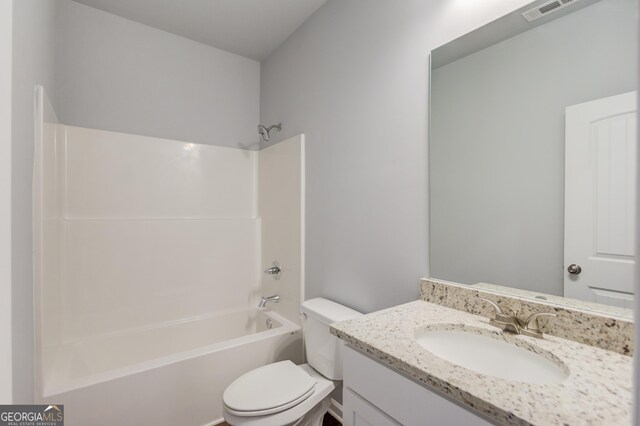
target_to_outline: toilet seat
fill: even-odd
[[[300,368],[290,361],[283,361],[261,367],[244,374],[234,381],[225,391],[223,395],[224,406],[229,413],[243,417],[262,416],[281,412],[297,405],[311,396],[315,392],[316,381],[305,370]]]
[[[260,411],[238,411],[226,406],[225,407],[228,412],[237,416],[244,417],[248,417],[261,416],[278,413],[282,411],[286,410],[299,404],[311,396],[315,392],[315,388],[312,388],[306,393],[300,397],[286,404],[268,409]]]

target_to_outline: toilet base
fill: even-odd
[[[324,399],[313,408],[304,416],[295,423],[294,426],[322,426],[324,416],[328,412],[331,402],[331,397],[327,397]]]

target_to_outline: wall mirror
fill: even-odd
[[[634,242],[636,221],[637,71],[637,0],[555,0],[537,1],[432,51],[431,59],[429,162],[430,174],[430,277],[506,292],[630,316],[633,299],[633,277],[636,261]]]

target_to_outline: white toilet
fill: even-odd
[[[297,366],[290,361],[283,361],[257,368],[241,376],[228,386],[223,395],[223,409],[225,421],[235,426],[282,426],[289,425],[320,426],[330,404],[330,394],[335,388],[335,381],[342,380],[342,342],[330,333],[329,324],[361,316],[361,313],[326,299],[316,298],[304,302],[301,308],[304,341],[308,363]]]

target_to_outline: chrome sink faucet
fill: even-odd
[[[490,304],[495,309],[495,317],[489,321],[490,324],[505,331],[537,338],[543,338],[543,334],[538,323],[538,317],[543,316],[555,317],[558,315],[551,313],[533,313],[524,320],[517,318],[517,311],[510,310],[511,314],[505,313],[502,308],[495,303],[485,298],[481,298],[479,299]]]
[[[260,303],[259,301],[258,308],[262,309],[266,307],[266,304],[270,302],[274,303],[278,303],[280,299],[281,298],[277,295],[272,295],[274,296],[262,297]]]

